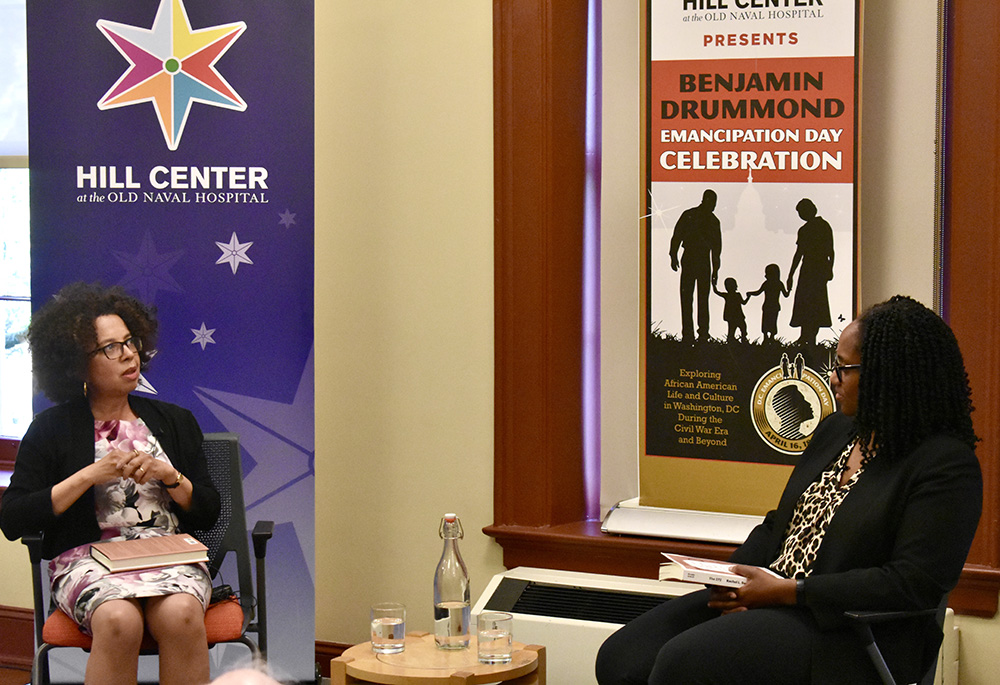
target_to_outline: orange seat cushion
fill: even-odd
[[[231,597],[211,605],[208,609],[205,616],[205,624],[208,644],[212,645],[217,643],[237,640],[243,633],[243,623],[244,615],[241,605],[236,599]]]
[[[209,645],[236,640],[242,635],[243,621],[243,611],[238,601],[233,597],[211,605],[205,615],[206,632]],[[43,627],[42,637],[45,643],[60,647],[76,647],[88,650],[92,647],[92,637],[82,632],[76,622],[60,610],[56,610],[49,616]],[[143,637],[141,652],[156,652],[156,641],[146,632]]]
[[[77,647],[90,650],[92,642],[92,637],[82,632],[76,622],[74,621],[62,611],[57,609],[49,617],[45,622],[42,633],[43,641],[51,645],[70,647]]]

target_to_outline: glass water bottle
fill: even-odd
[[[435,641],[438,648],[445,649],[463,649],[468,647],[470,635],[470,598],[469,577],[466,566],[459,551],[458,540],[464,537],[460,519],[453,513],[446,513],[442,519],[439,530],[440,537],[444,540],[443,551],[435,572],[433,585],[434,607]]]

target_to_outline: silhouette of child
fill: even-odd
[[[765,280],[758,289],[747,294],[747,301],[751,297],[764,293],[762,308],[762,331],[765,341],[773,340],[777,332],[777,318],[781,307],[779,298],[789,296],[789,291],[781,280],[780,267],[776,264],[768,264],[764,271]]]
[[[728,325],[728,342],[735,341],[737,332],[741,333],[740,340],[746,343],[747,335],[747,326],[743,306],[749,299],[749,295],[745,298],[738,290],[738,285],[735,278],[726,278],[724,284],[727,292],[720,292],[714,284],[713,291],[725,300],[725,304],[723,316]]]

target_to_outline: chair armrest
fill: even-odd
[[[41,532],[25,534],[21,539],[21,542],[28,548],[30,560],[32,564],[39,564],[41,560],[41,550],[42,538],[43,536]]]
[[[872,626],[880,623],[924,616],[936,616],[939,627],[943,622],[944,616],[947,607],[948,595],[944,594],[938,607],[930,609],[895,611],[845,611],[843,615],[857,635],[883,683],[894,685],[895,681],[889,668],[875,641]]]
[[[273,521],[262,520],[256,523],[251,534],[254,550],[255,557],[262,560],[266,555],[266,550],[267,542],[273,535],[274,525]]]
[[[274,526],[274,521],[263,520],[256,523],[251,534],[256,559],[257,579],[257,609],[258,619],[257,624],[258,644],[261,655],[266,661],[268,646],[267,618],[265,557],[267,541],[273,536]]]
[[[41,553],[43,533],[40,531],[22,536],[21,541],[28,549],[31,566],[32,587],[33,597],[34,629],[36,645],[42,645],[42,629],[45,619],[45,612],[41,573]]]
[[[922,616],[934,616],[939,610],[937,607],[932,609],[897,611],[845,611],[844,616],[849,619],[869,624],[873,624]]]

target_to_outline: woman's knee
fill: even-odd
[[[608,637],[598,651],[595,663],[595,674],[599,685],[645,685],[651,664],[652,655],[637,646],[636,641],[630,637],[629,631],[622,629]]]
[[[158,642],[162,639],[170,639],[199,637],[204,634],[204,607],[198,599],[190,595],[180,593],[148,600],[146,620],[151,633]]]
[[[708,672],[713,666],[713,659],[719,657],[724,650],[713,648],[714,654],[705,655],[700,648],[693,649],[682,640],[678,639],[664,645],[659,651],[647,682],[658,685],[666,685],[670,683],[680,683],[691,684],[715,681],[703,679],[708,676]]]
[[[138,604],[130,600],[110,600],[103,603],[95,609],[90,626],[95,639],[104,639],[113,640],[124,646],[138,646],[141,642],[144,629],[144,621],[142,612]]]
[[[675,636],[690,627],[718,616],[718,613],[707,609],[708,591],[698,591],[669,600],[631,621],[609,637],[600,648],[596,663],[596,672],[599,683],[606,685],[646,684],[657,654],[661,647]]]
[[[599,685],[617,685],[620,681],[620,674],[618,653],[613,647],[609,646],[610,637],[609,640],[604,642],[601,646],[597,654],[595,664],[595,673]]]

